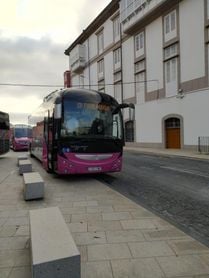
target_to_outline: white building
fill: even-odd
[[[133,141],[140,146],[145,146],[165,148],[197,148],[199,136],[209,136],[209,39],[209,0],[112,0],[109,4],[70,46],[65,52],[69,57],[72,80],[72,86],[77,86],[100,90],[115,97],[120,102],[131,102],[135,104],[135,119],[129,109],[124,114],[127,141]]]

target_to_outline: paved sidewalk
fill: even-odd
[[[209,154],[207,153],[200,153],[197,151],[188,150],[176,149],[168,149],[152,148],[138,147],[136,144],[132,143],[126,143],[124,150],[137,151],[143,153],[150,153],[163,155],[172,156],[178,156],[192,158],[198,159],[209,160]]]
[[[193,278],[209,278],[209,249],[170,224],[98,181],[89,176],[78,177],[58,178],[45,172],[36,160],[31,159],[34,171],[39,171],[45,182],[45,199],[37,201],[23,201],[23,178],[18,173],[17,156],[21,154],[11,151],[7,155],[0,157],[0,278],[31,278],[30,266],[29,221],[28,214],[29,210],[46,207],[59,206],[81,252],[81,278],[168,278]]]

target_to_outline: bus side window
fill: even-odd
[[[53,137],[53,120],[50,116],[50,118],[48,118],[48,135],[49,141],[52,141]]]
[[[47,142],[48,142],[48,117],[44,117],[44,137]]]
[[[0,122],[0,129],[10,130],[9,129],[9,127],[8,122]]]

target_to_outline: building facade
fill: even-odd
[[[151,147],[189,149],[197,149],[199,136],[209,136],[209,17],[209,0],[112,0],[109,4],[68,48],[65,53],[69,58],[72,86],[76,86],[100,90],[115,97],[120,102],[131,102],[135,104],[135,114],[130,110],[124,111],[126,141],[132,141],[140,146]]]

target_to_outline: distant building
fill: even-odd
[[[68,88],[71,87],[71,72],[68,70],[64,72],[64,88]]]
[[[113,0],[68,48],[64,53],[69,56],[72,86],[86,87],[102,91],[113,96],[120,102],[133,102],[136,108],[134,120],[131,111],[126,111],[124,115],[127,141],[133,141],[140,146],[167,148],[197,149],[199,136],[209,136],[209,20],[209,0]]]

